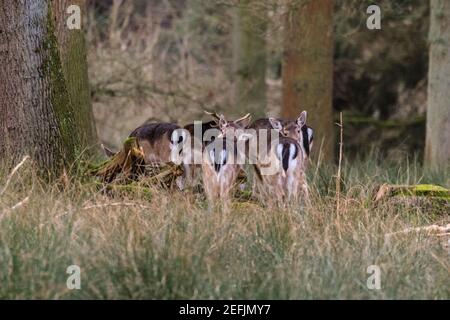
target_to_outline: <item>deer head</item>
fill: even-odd
[[[222,135],[227,135],[229,136],[237,130],[240,129],[244,129],[248,127],[251,121],[251,117],[250,113],[248,113],[244,116],[240,118],[233,121],[228,121],[226,120],[224,115],[222,114],[212,113],[205,111],[205,113],[213,117],[215,120],[217,124],[219,129],[222,133]]]
[[[313,138],[313,129],[306,125],[307,117],[307,111],[302,111],[298,118],[294,121],[284,121],[279,119],[273,118],[269,118],[269,121],[273,129],[279,131],[282,136],[293,138],[299,142],[301,147],[303,148],[305,159],[309,157],[312,146]]]

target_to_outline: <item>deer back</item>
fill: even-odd
[[[130,135],[130,137],[135,137],[143,150],[145,157],[145,163],[166,163],[171,162],[171,149],[183,140],[183,136],[180,134],[174,134],[174,131],[181,128],[179,126],[173,123],[148,123],[150,124],[145,124],[135,129]]]
[[[302,148],[297,140],[289,137],[280,136],[276,144],[270,144],[268,154],[263,164],[259,163],[254,165],[256,176],[254,188],[256,193],[264,200],[269,202],[273,201],[279,204],[284,203],[290,199],[297,199],[306,182],[304,172],[305,168],[304,164],[305,162]],[[269,174],[264,174],[264,166],[267,166],[267,159],[270,165],[274,168]]]

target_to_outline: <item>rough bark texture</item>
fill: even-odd
[[[77,5],[81,8],[83,16],[87,9],[86,0],[60,0],[52,2],[55,22],[55,24],[58,28],[56,31],[61,56],[62,68],[66,82],[71,104],[74,108],[74,120],[77,128],[82,129],[78,131],[82,148],[91,147],[97,142],[97,136],[91,102],[90,90],[88,77],[87,52],[83,28],[80,30],[68,30],[66,24],[66,20],[69,15],[65,12],[70,5]]]
[[[85,147],[96,142],[95,128],[93,124],[88,82],[83,32],[70,30],[66,26],[66,1],[34,0],[10,1],[0,0],[0,153],[2,162],[13,163],[28,153],[42,169],[52,172],[56,172],[65,165],[70,164]],[[81,5],[85,1],[78,1]]]
[[[236,114],[241,114],[245,112],[250,112],[255,119],[260,118],[265,116],[266,106],[266,84],[265,80],[266,72],[266,45],[265,34],[267,26],[266,21],[267,20],[266,13],[263,6],[255,0],[245,0],[240,2],[235,11],[233,25],[233,69],[235,77],[235,104],[234,108]]]
[[[431,168],[440,168],[450,166],[450,1],[446,0],[431,0],[430,48],[430,58],[428,88],[428,100],[427,119],[426,138],[425,161],[426,165]]]
[[[308,110],[308,124],[314,128],[316,151],[321,145],[321,151],[325,160],[332,160],[334,156],[334,133],[332,107],[333,48],[333,20],[334,0],[298,0],[289,2],[286,13],[284,46],[282,72],[283,94],[282,117],[289,119],[296,119],[302,110]]]

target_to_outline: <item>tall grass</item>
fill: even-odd
[[[418,234],[409,234],[386,241],[384,234],[401,230],[407,227],[449,223],[450,213],[434,213],[413,205],[387,203],[374,207],[369,200],[374,185],[386,182],[402,184],[435,181],[449,188],[450,182],[448,171],[434,175],[424,173],[417,164],[377,164],[377,160],[349,162],[343,166],[343,186],[341,193],[340,212],[335,212],[334,168],[310,168],[312,208],[296,207],[284,210],[268,210],[255,203],[236,202],[231,214],[209,213],[202,195],[189,192],[177,192],[153,189],[151,195],[137,193],[106,196],[95,187],[77,177],[63,179],[53,185],[42,184],[23,167],[0,199],[0,299],[34,298],[41,299],[130,299],[222,298],[269,299],[398,299],[413,298],[450,299],[450,276],[449,249],[442,244],[443,240]],[[81,290],[69,290],[66,286],[66,268],[73,263],[81,267]],[[381,290],[369,290],[365,284],[369,275],[366,271],[369,265],[378,265],[381,270]],[[28,196],[28,202],[10,209]]]

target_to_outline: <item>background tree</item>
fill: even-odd
[[[89,0],[89,21],[87,26],[88,56],[93,106],[99,136],[103,143],[118,149],[130,130],[150,118],[162,121],[176,121],[183,124],[202,118],[204,109],[213,109],[234,116],[246,110],[231,111],[230,107],[235,105],[235,77],[231,75],[233,50],[233,15],[236,11],[237,0],[199,0],[177,1],[144,0],[124,1],[116,11],[112,0]],[[343,111],[345,125],[344,136],[346,158],[372,155],[375,149],[378,157],[391,161],[402,161],[406,155],[423,157],[425,146],[427,86],[429,54],[428,38],[429,26],[429,1],[417,0],[393,1],[379,1],[382,12],[382,30],[367,30],[367,7],[374,2],[370,0],[335,0],[334,23],[334,52],[333,111]],[[283,36],[286,19],[284,2],[299,0],[260,0],[250,6],[250,14],[268,18],[266,34],[267,60],[266,93],[259,96],[267,99],[267,114],[276,115],[281,114],[282,100],[282,80]],[[267,11],[265,15],[259,15],[256,10]],[[121,37],[109,37],[112,32]],[[317,144],[312,154],[317,155]]]
[[[267,26],[267,14],[264,2],[252,0],[245,0],[240,2],[236,5],[233,17],[233,70],[235,77],[234,96],[236,113],[251,112],[255,119],[265,116],[266,106],[266,47],[265,34]]]
[[[308,111],[308,122],[315,130],[315,139],[317,148],[322,144],[322,152],[325,160],[333,160],[334,136],[332,104],[333,54],[333,20],[334,0],[317,0],[313,1],[295,0],[288,3],[285,21],[285,28],[283,60],[282,64],[283,98],[281,115],[285,118],[295,119],[304,108]]]
[[[450,62],[450,1],[444,0],[431,0],[430,48],[430,58],[428,88],[428,103],[427,116],[426,137],[425,160],[427,166],[432,167],[443,167],[450,164]]]
[[[78,4],[84,11],[85,1],[81,0],[73,1],[26,0],[22,1],[5,1],[0,12],[0,64],[2,69],[0,73],[0,152],[6,161],[15,162],[25,154],[29,154],[41,168],[55,172],[65,164],[72,162],[84,149],[96,143],[96,133],[92,114],[87,72],[86,49],[82,30],[69,30],[66,24],[69,15],[66,11],[69,5]]]

